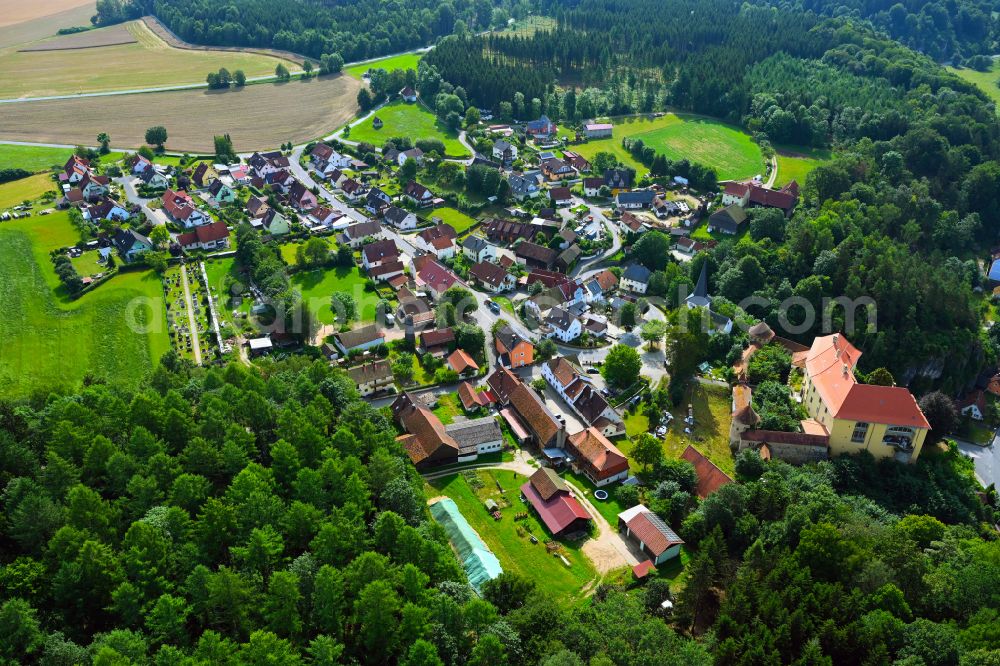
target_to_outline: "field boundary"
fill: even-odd
[[[198,45],[184,41],[172,31],[155,16],[147,15],[138,19],[157,36],[173,48],[196,51],[218,51],[241,52],[272,57],[292,62],[300,66],[309,58],[300,54],[288,51],[267,48],[247,47]]]

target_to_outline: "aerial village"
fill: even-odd
[[[672,308],[649,287],[658,277],[632,250],[651,231],[667,239],[668,263],[686,267],[721,238],[745,234],[754,209],[771,209],[787,219],[797,204],[798,184],[772,188],[760,177],[697,189],[685,175],[654,179],[618,162],[598,169],[574,147],[612,134],[612,122],[589,122],[568,133],[544,116],[529,122],[496,126],[485,120],[463,137],[474,158],[449,159],[440,143],[392,139],[380,148],[338,137],[294,149],[256,153],[224,163],[195,157],[166,165],[156,156],[136,154],[97,168],[75,155],[57,175],[63,196],[53,203],[93,230],[94,241],[67,251],[71,260],[94,254],[97,268],[76,286],[80,292],[96,288],[123,266],[161,263],[171,341],[180,355],[198,364],[218,363],[235,354],[249,364],[273,355],[319,354],[345,370],[361,396],[390,413],[399,431],[398,441],[425,478],[485,466],[525,480],[477,504],[449,509],[460,524],[470,510],[485,511],[496,523],[538,521],[523,535],[571,568],[570,553],[584,553],[599,572],[629,567],[637,581],[663,570],[678,576],[683,544],[656,490],[669,475],[663,461],[682,461],[693,469],[691,496],[705,497],[732,481],[734,456],[747,449],[794,465],[865,450],[877,458],[916,461],[930,425],[907,388],[858,383],[854,370],[861,354],[846,335],[834,332],[805,343],[783,338],[763,322],[739,321],[714,309],[708,262],[702,262],[693,289],[678,303],[708,335],[744,340],[735,363],[704,363],[675,402],[664,400],[672,362],[663,343]],[[773,428],[772,399],[755,400],[757,354],[779,363],[781,402],[799,416]],[[274,306],[290,284],[300,288],[310,322],[304,331],[289,328]],[[473,203],[455,182],[496,178]],[[378,110],[360,122],[379,128]],[[405,87],[399,99],[414,104],[415,92]],[[480,489],[484,481],[470,470],[466,480]]]

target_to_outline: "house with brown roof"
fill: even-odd
[[[479,367],[471,355],[461,349],[457,349],[449,355],[446,361],[448,367],[459,375],[459,377],[466,377],[475,376],[479,371]]]
[[[533,355],[534,347],[531,342],[523,338],[507,324],[497,329],[494,339],[495,348],[499,365],[505,368],[516,369],[533,363]]]
[[[362,252],[362,264],[368,271],[385,263],[393,263],[400,260],[400,252],[393,239],[385,239],[364,245]]]
[[[599,177],[589,177],[583,179],[583,188],[585,197],[591,198],[599,196],[600,190],[604,185],[604,179]]]
[[[724,485],[732,483],[733,479],[692,446],[688,445],[680,457],[694,466],[697,478],[696,492],[700,498],[704,499]]]
[[[369,220],[369,221],[352,224],[347,226],[338,239],[341,244],[345,244],[354,249],[362,246],[363,242],[369,239],[378,240],[382,240],[386,238],[386,233],[382,226],[376,221]]]
[[[431,205],[434,201],[434,195],[428,188],[414,181],[409,181],[403,190],[403,194],[416,205],[422,207]]]
[[[594,426],[567,437],[566,448],[574,457],[573,468],[582,473],[596,486],[602,486],[629,478],[629,462],[627,457]]]
[[[475,387],[468,381],[463,381],[458,386],[457,393],[465,411],[470,412],[474,412],[493,403],[492,395],[487,391],[477,391]]]
[[[420,469],[459,462],[459,444],[446,430],[438,417],[420,401],[407,392],[403,392],[391,405],[394,420],[407,433],[396,438],[416,467]]]
[[[646,507],[640,504],[618,514],[618,529],[625,539],[638,548],[655,566],[679,556],[681,546],[684,542],[661,518]]]
[[[449,269],[430,256],[426,255],[414,260],[412,265],[415,272],[415,282],[418,288],[428,291],[435,302],[452,286],[464,286],[461,280]]]
[[[454,257],[456,252],[455,240],[457,236],[455,229],[450,225],[443,223],[420,231],[414,239],[414,244],[418,247],[442,260]]]
[[[556,537],[588,530],[590,516],[577,499],[573,496],[565,482],[550,468],[543,467],[535,471],[521,487],[521,493],[534,509],[551,534]]]
[[[550,270],[553,266],[558,255],[556,251],[545,246],[539,245],[531,241],[523,241],[518,243],[515,249],[515,255],[519,262],[523,264],[529,269],[539,269]]]
[[[207,215],[195,207],[194,202],[187,192],[181,191],[174,191],[167,189],[162,196],[162,208],[169,217],[189,228],[209,223],[210,219]]]
[[[552,201],[553,205],[558,207],[571,205],[572,201],[572,195],[569,187],[557,187],[550,190],[550,200]]]
[[[521,384],[520,379],[510,370],[501,366],[496,369],[487,379],[487,383],[493,396],[498,404],[505,406],[510,402],[510,395],[517,386]]]
[[[230,234],[225,222],[220,221],[196,227],[191,231],[177,236],[176,241],[184,250],[213,250],[228,247]]]
[[[499,218],[491,218],[484,223],[483,230],[489,240],[495,243],[503,245],[511,244],[520,239],[529,241],[534,239],[537,231],[531,224],[512,220],[507,220]]]
[[[393,374],[388,360],[378,360],[347,369],[347,373],[355,383],[361,396],[365,397],[386,389],[393,384]]]
[[[516,285],[516,281],[513,275],[497,264],[489,262],[480,262],[469,268],[469,275],[472,281],[478,284],[486,290],[493,293],[500,293],[514,289]]]
[[[554,448],[562,448],[565,440],[565,430],[533,389],[519,381],[509,395],[509,403],[514,412],[521,420],[527,428],[531,440],[539,449]]]
[[[452,328],[448,327],[447,328],[435,329],[422,332],[419,336],[419,344],[418,349],[421,354],[431,354],[436,357],[443,357],[449,353],[455,342],[455,335]]]
[[[553,389],[587,425],[595,428],[605,436],[616,436],[624,433],[624,425],[621,418],[585,376],[579,373],[575,367],[564,357],[556,357],[543,364],[541,371],[543,377]]]

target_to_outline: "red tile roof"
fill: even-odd
[[[468,353],[461,349],[457,349],[448,357],[447,362],[451,369],[460,374],[470,370],[478,371],[479,367],[474,360]]]
[[[806,372],[833,418],[921,428],[931,428],[912,394],[906,388],[898,387],[857,384],[853,371],[862,353],[840,334],[815,338],[805,361]]]
[[[570,436],[569,442],[579,455],[591,465],[597,473],[597,478],[601,479],[613,476],[627,470],[629,466],[627,457],[596,428],[592,427]]]
[[[732,478],[727,475],[718,467],[691,445],[688,445],[680,457],[689,462],[694,466],[698,480],[696,491],[699,496],[704,499],[724,485],[734,482]]]
[[[521,486],[521,492],[532,505],[538,513],[543,522],[552,534],[559,534],[574,524],[578,520],[590,521],[590,516],[579,502],[565,490],[557,490],[546,499],[540,493],[536,485],[536,476],[545,471],[552,471],[547,468],[542,468],[533,474],[530,480]],[[543,489],[549,489],[545,482],[539,481]]]
[[[630,532],[646,546],[652,552],[654,556],[658,557],[672,546],[684,543],[657,515],[648,510],[637,513],[627,524]]]

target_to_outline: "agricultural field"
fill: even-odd
[[[648,169],[634,159],[620,144],[625,137],[636,137],[673,160],[686,159],[714,168],[721,180],[748,178],[764,172],[764,161],[761,151],[748,134],[737,128],[717,120],[703,117],[668,113],[658,118],[615,118],[612,138],[592,140],[571,149],[590,159],[598,152],[611,152],[624,163],[643,173]]]
[[[397,100],[378,110],[375,115],[383,121],[384,125],[379,129],[373,129],[371,117],[351,127],[349,139],[358,142],[368,142],[380,147],[387,139],[402,136],[409,137],[415,140],[427,138],[439,139],[443,142],[448,156],[457,157],[468,157],[468,150],[458,141],[458,133],[447,128],[429,111],[418,104],[408,104]]]
[[[27,200],[33,201],[47,192],[51,191],[56,192],[56,186],[49,174],[43,173],[25,178],[0,184],[0,211],[20,204]]]
[[[670,459],[678,459],[688,444],[693,445],[721,469],[732,477],[734,470],[734,460],[729,447],[729,430],[731,422],[731,400],[729,392],[726,387],[707,385],[696,383],[689,389],[681,406],[671,411],[675,417],[669,428],[663,444],[665,456]],[[691,436],[684,433],[685,406],[692,404],[695,424]],[[632,441],[622,441],[619,445],[622,451],[627,455],[632,451]],[[634,419],[631,428],[627,417],[626,424],[629,437],[637,436]],[[645,403],[640,403],[641,410]]]
[[[387,71],[392,71],[398,69],[406,70],[411,69],[416,70],[419,62],[422,57],[421,53],[409,53],[389,57],[359,64],[352,65],[344,68],[344,72],[350,76],[360,80],[365,73],[372,69],[383,69]]]
[[[140,147],[143,143],[146,128],[162,124],[168,131],[167,149],[180,152],[210,153],[214,150],[213,135],[229,133],[238,151],[270,149],[286,141],[302,143],[328,133],[354,115],[357,107],[356,95],[361,83],[342,75],[282,83],[259,83],[239,90],[215,91],[200,89],[114,96],[26,102],[5,105],[3,119],[0,123],[0,139],[64,144],[93,143],[98,133],[108,131],[116,146]],[[76,119],[72,124],[63,122],[69,116]]]
[[[297,272],[291,276],[291,285],[301,291],[304,304],[308,306],[317,321],[323,324],[334,324],[334,315],[330,305],[330,298],[334,292],[343,292],[354,296],[358,309],[358,320],[362,322],[373,322],[375,318],[375,310],[380,298],[377,292],[366,290],[365,286],[369,281],[367,277],[361,275],[357,267],[347,268],[340,267],[329,269],[319,269]]]
[[[552,538],[527,504],[521,502],[519,489],[527,478],[506,470],[488,470],[448,476],[427,483],[426,491],[428,498],[447,496],[455,502],[468,522],[495,555],[505,571],[511,571],[531,580],[561,600],[577,601],[584,597],[584,590],[598,575],[576,543],[564,543],[559,551],[570,563],[569,568],[557,557],[547,552],[545,542]],[[484,502],[493,498],[501,507],[502,519],[497,521],[485,511]],[[530,543],[529,533],[540,541],[536,544]],[[516,514],[528,513],[526,518],[515,520]],[[497,488],[497,481],[505,491],[502,495]]]
[[[778,171],[775,183],[776,188],[782,186],[793,180],[797,181],[800,186],[804,185],[807,174],[817,167],[832,160],[834,156],[831,151],[823,149],[797,148],[778,148],[776,152]]]
[[[35,173],[48,170],[53,167],[61,167],[73,153],[73,148],[55,148],[40,146],[29,146],[6,144],[0,144],[0,165],[4,168],[21,168]]]
[[[90,25],[90,18],[96,13],[96,2],[92,0],[81,2],[74,0],[56,0],[56,2],[40,2],[28,3],[21,0],[0,0],[0,49],[21,44],[25,44],[56,35],[59,28]]]
[[[12,396],[76,385],[87,375],[134,387],[149,373],[169,347],[159,278],[148,270],[122,273],[76,301],[71,301],[63,291],[48,256],[52,249],[76,243],[79,238],[64,212],[42,218],[36,217],[0,224],[0,304],[5,315],[0,321],[0,335],[4,341],[0,349],[0,396]],[[131,330],[130,322],[147,327],[149,332]]]
[[[448,224],[453,227],[458,235],[461,236],[479,221],[456,209],[449,207],[441,207],[433,210],[428,217],[436,217],[440,218],[442,222]]]
[[[0,27],[5,27],[26,22],[34,21],[55,20],[61,13],[77,10],[87,12],[87,17],[93,14],[95,7],[93,0],[47,0],[43,2],[26,2],[22,0],[0,0]],[[61,23],[56,27],[63,27]],[[55,28],[51,31],[55,33]]]
[[[994,61],[990,70],[986,72],[980,72],[976,70],[968,68],[963,68],[957,69],[953,67],[947,67],[948,71],[973,84],[981,90],[988,98],[992,100],[997,107],[998,112],[1000,112],[1000,87],[998,87],[998,81],[1000,81],[1000,63]]]
[[[241,68],[249,77],[272,75],[278,63],[293,64],[270,56],[243,52],[177,49],[164,42],[140,20],[127,23],[49,39],[0,51],[0,70],[6,73],[0,81],[0,98],[35,97],[124,90],[204,83],[207,74],[224,66],[232,72]]]

